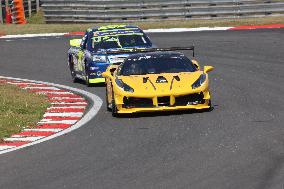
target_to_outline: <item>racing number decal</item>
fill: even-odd
[[[112,42],[110,41],[118,42],[119,41],[117,36],[96,36],[92,38],[95,43],[98,43],[103,41]]]

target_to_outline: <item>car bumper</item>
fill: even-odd
[[[210,108],[209,101],[210,100],[205,100],[205,103],[203,104],[190,105],[182,106],[162,106],[156,107],[138,108],[120,108],[117,113],[122,114],[136,113],[141,112],[152,112],[165,111],[169,111],[186,110],[197,110],[208,109]]]
[[[211,99],[209,91],[207,87],[205,90],[193,93],[189,93],[178,95],[159,96],[155,96],[148,98],[133,97],[124,96],[124,97],[116,95],[116,105],[119,113],[126,113],[143,112],[164,111],[183,110],[194,109],[198,110],[205,109],[210,109],[210,99]]]
[[[198,110],[205,109],[209,109],[211,105],[210,104],[210,99],[211,99],[208,82],[207,80],[203,85],[198,88],[190,90],[178,91],[173,91],[161,93],[161,92],[141,94],[137,93],[132,93],[126,92],[118,88],[114,88],[114,98],[118,113],[128,113],[141,112],[164,111],[183,110],[194,109]]]

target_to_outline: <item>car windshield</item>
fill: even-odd
[[[132,47],[144,47],[151,46],[150,42],[144,37],[146,36],[138,35],[128,35],[124,36],[119,36],[119,41],[121,45],[123,48]]]
[[[128,58],[121,66],[121,68],[118,74],[123,76],[136,75],[154,74],[167,73],[191,72],[192,72],[196,71],[196,67],[193,64],[187,57],[178,55],[172,55],[152,56],[145,56],[138,57],[132,58]]]
[[[108,49],[117,48],[121,48],[117,42],[115,41],[103,41],[101,42],[97,45],[94,46],[97,47],[99,49]]]
[[[144,47],[151,47],[152,44],[151,43],[147,37],[143,35],[121,35],[119,36],[108,36],[104,38],[94,38],[92,42],[92,47],[94,50],[103,49],[125,48]]]

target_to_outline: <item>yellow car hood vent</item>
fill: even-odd
[[[187,72],[179,73],[175,73],[153,74],[141,75],[121,76],[118,78],[122,80],[122,81],[133,88],[135,92],[142,93],[147,93],[151,92],[160,93],[158,92],[165,93],[171,93],[171,91],[180,92],[191,89],[191,85],[198,79],[203,72],[199,71],[196,72],[192,72],[192,73]]]

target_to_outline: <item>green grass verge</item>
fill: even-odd
[[[233,19],[225,19],[203,20],[198,20],[176,21],[171,21],[149,22],[123,23],[114,23],[117,24],[132,24],[137,25],[143,29],[168,28],[188,28],[203,27],[226,26],[252,25],[275,24],[284,24],[284,16],[273,17],[269,17],[257,18]],[[29,24],[23,25],[12,25],[14,24],[6,25],[0,25],[0,33],[8,35],[9,34],[23,34],[44,33],[48,33],[85,31],[88,28],[99,25],[108,25],[104,23],[94,24],[96,23],[90,24],[44,24],[43,14],[40,12],[29,19]]]
[[[45,24],[45,21],[43,11],[40,10],[40,11],[34,14],[29,18],[27,20],[28,23],[31,24]]]
[[[42,117],[44,113],[49,105],[47,97],[33,93],[29,93],[29,92],[18,87],[10,85],[0,84],[0,140],[11,135],[19,132],[25,128],[33,128]]]

